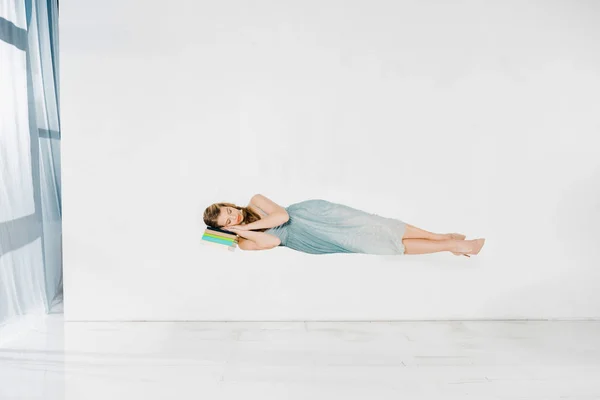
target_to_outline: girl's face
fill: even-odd
[[[242,211],[232,207],[222,207],[221,212],[219,216],[218,221],[219,226],[229,227],[230,226],[234,226],[240,224],[243,220],[243,216]]]

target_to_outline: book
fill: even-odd
[[[211,226],[207,226],[206,229],[207,229],[219,232],[223,234],[229,235],[233,235],[236,236],[234,233],[226,230],[224,230],[220,228]]]
[[[202,238],[204,240],[222,244],[226,245],[230,245],[237,244],[239,240],[234,240],[226,238],[215,237],[212,235],[208,235],[204,234]]]
[[[229,237],[235,239],[239,236],[238,235],[234,233],[229,231],[225,231],[217,228],[207,227],[204,233],[216,235],[223,237]]]
[[[222,248],[226,248],[231,251],[234,251],[238,244],[238,235],[232,233],[215,227],[207,226],[202,237],[203,244],[218,246]]]
[[[202,243],[207,246],[211,247],[213,246],[216,248],[222,249],[226,249],[230,251],[235,251],[235,250],[237,247],[237,245],[228,246],[218,243],[203,240]]]

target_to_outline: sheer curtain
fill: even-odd
[[[0,344],[42,321],[53,305],[62,295],[61,203],[60,166],[60,143],[58,53],[58,0],[0,0]]]

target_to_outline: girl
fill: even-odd
[[[458,256],[463,255],[467,257],[478,254],[486,239],[465,240],[466,236],[458,233],[438,234],[423,230],[399,220],[365,212],[348,206],[319,199],[308,200],[293,204],[284,208],[261,194],[256,194],[247,207],[240,207],[231,203],[217,203],[210,206],[204,211],[204,221],[206,225],[220,228],[234,233],[239,236],[238,246],[244,250],[265,250],[280,246],[285,246],[295,250],[313,254],[344,253],[358,253],[386,255],[422,254],[449,251]]]

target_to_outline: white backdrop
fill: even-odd
[[[363,1],[191,1],[70,1],[61,2],[61,51],[65,318],[69,320],[362,320],[395,319],[600,318],[600,158],[598,152],[600,94],[600,4],[580,1],[501,2]],[[309,255],[281,247],[270,251],[223,251],[201,244],[203,210],[213,202],[226,201],[244,205],[258,192],[285,206],[311,198],[323,198],[403,221],[437,233],[457,232],[488,239],[480,255],[469,258],[443,253],[428,255],[380,256],[353,254]]]

